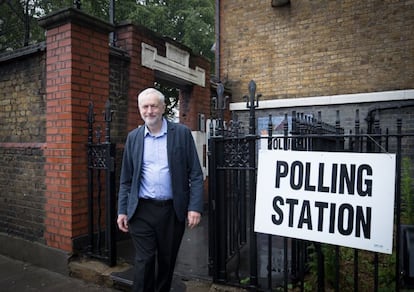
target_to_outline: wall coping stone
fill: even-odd
[[[32,45],[10,51],[4,52],[0,54],[0,63],[15,59],[24,57],[38,52],[45,51],[46,49],[46,45],[44,41]]]
[[[78,9],[70,7],[63,9],[57,11],[40,18],[38,22],[40,26],[46,29],[49,29],[60,26],[66,23],[74,23],[84,27],[90,27],[94,30],[99,31],[103,33],[108,33],[114,31],[114,25],[111,24],[96,17],[89,15],[82,11]]]
[[[281,108],[292,107],[315,106],[339,105],[350,104],[377,102],[395,101],[414,100],[414,89],[408,89],[406,90],[399,90],[389,91],[373,92],[335,95],[310,97],[290,98],[278,99],[260,100],[258,109],[264,109]],[[246,102],[234,102],[236,103],[231,103],[229,107],[231,111],[236,111],[247,110]]]

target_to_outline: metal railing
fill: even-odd
[[[95,118],[93,103],[89,103],[88,120],[88,142],[87,146],[88,160],[88,245],[86,249],[87,255],[104,261],[110,266],[116,265],[116,228],[115,224],[116,220],[116,213],[115,208],[116,204],[115,183],[115,144],[111,143],[110,132],[110,125],[112,118],[111,104],[109,100],[105,104],[104,120],[105,122],[104,139],[102,142],[102,130],[98,126],[95,131],[96,142],[94,142],[94,128]]]
[[[412,283],[407,270],[407,230],[412,230],[401,225],[401,194],[402,146],[405,139],[414,135],[402,133],[402,119],[396,119],[396,133],[381,130],[379,120],[375,118],[369,121],[367,134],[360,129],[359,110],[356,111],[354,129],[347,135],[340,123],[340,111],[336,112],[336,120],[333,125],[322,122],[320,111],[316,119],[293,111],[290,118],[286,113],[283,123],[283,135],[273,136],[272,116],[269,116],[268,135],[263,137],[256,135],[256,116],[255,109],[258,104],[255,84],[251,81],[247,106],[249,110],[249,132],[244,134],[241,124],[235,119],[227,124],[220,120],[223,116],[220,112],[217,129],[210,129],[209,148],[209,219],[210,271],[214,282],[239,286],[259,291],[273,291],[278,288],[287,291],[294,287],[302,291],[309,290],[310,286],[319,291],[331,290],[340,291],[349,289],[356,291],[390,289],[396,291]],[[256,189],[257,167],[256,163],[258,147],[265,139],[268,149],[278,149],[302,151],[331,151],[369,153],[396,153],[394,250],[392,255],[388,255],[297,239],[257,233],[253,232]],[[217,103],[223,105],[223,91],[218,84]],[[225,108],[221,106],[218,110]]]

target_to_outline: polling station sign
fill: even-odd
[[[254,228],[256,232],[264,233],[320,242],[390,254],[392,253],[394,197],[395,189],[395,154],[324,152],[282,151],[260,150],[258,164],[257,191]]]

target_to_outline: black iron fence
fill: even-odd
[[[110,126],[112,119],[111,102],[108,100],[105,105],[104,117],[105,127],[104,131],[98,126],[94,129],[95,117],[94,108],[92,103],[89,104],[88,121],[88,199],[88,244],[86,250],[86,254],[92,257],[105,261],[108,265],[112,266],[116,265],[116,228],[115,224],[116,220],[116,213],[115,208],[116,204],[115,183],[115,144],[111,143]],[[96,139],[94,142],[94,135]]]
[[[254,196],[248,196],[255,192],[256,166],[256,141],[254,119],[249,126],[249,134],[245,134],[240,127],[240,123],[235,119],[227,125],[224,124],[222,113],[223,113],[225,100],[223,86],[219,83],[217,90],[216,108],[221,115],[217,121],[215,130],[211,122],[210,133],[214,133],[209,140],[209,232],[210,270],[215,282],[226,282],[231,277],[240,278],[239,267],[241,263],[243,248],[249,243],[251,251],[255,250],[256,234],[249,228],[253,223],[249,207],[254,205]],[[251,283],[255,285],[257,280],[256,255],[251,253],[249,259],[251,264],[249,274]],[[251,83],[247,106],[253,114],[257,105],[256,101],[255,84]],[[230,275],[227,267],[233,259],[234,271],[235,275]]]
[[[277,127],[278,135],[274,133],[275,126],[270,115],[267,130],[267,136],[256,136],[255,109],[258,104],[254,82],[250,82],[247,106],[250,110],[248,134],[244,132],[240,122],[235,117],[232,122],[224,123],[220,115],[215,128],[210,129],[209,150],[209,207],[210,272],[215,283],[224,283],[260,291],[273,291],[278,289],[308,291],[359,291],[398,291],[404,287],[412,287],[414,276],[413,226],[404,224],[404,216],[414,216],[408,214],[414,203],[410,188],[413,184],[412,177],[408,176],[406,184],[408,191],[402,192],[401,188],[403,168],[403,160],[407,158],[402,150],[402,145],[408,146],[404,141],[414,136],[414,134],[402,134],[402,121],[399,117],[395,122],[395,133],[381,130],[377,114],[369,121],[366,134],[360,127],[359,110],[355,115],[355,127],[347,135],[340,123],[340,111],[336,115],[336,121],[332,124],[322,123],[321,112],[315,117],[293,112],[290,117],[286,114],[282,123]],[[269,149],[305,151],[315,151],[375,153],[396,153],[394,225],[394,247],[392,255],[383,254],[316,242],[259,233],[253,231],[255,213],[257,167],[256,162],[258,149],[264,145]],[[217,105],[223,104],[223,91],[219,84],[218,89]],[[409,161],[407,168],[412,169]]]

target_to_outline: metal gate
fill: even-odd
[[[398,291],[413,284],[414,272],[410,270],[410,262],[414,260],[413,242],[409,239],[414,236],[413,226],[401,225],[401,205],[410,203],[401,199],[402,146],[405,138],[413,137],[413,134],[401,134],[402,120],[396,119],[396,133],[381,130],[377,111],[370,111],[367,134],[360,129],[359,110],[356,111],[354,130],[346,134],[340,124],[340,114],[338,110],[336,120],[332,125],[322,122],[320,111],[317,117],[311,117],[295,112],[290,117],[286,114],[283,123],[282,135],[273,136],[272,116],[269,117],[267,138],[256,135],[256,121],[255,110],[258,105],[255,82],[250,81],[247,102],[249,113],[249,131],[245,132],[235,116],[232,121],[225,123],[223,115],[225,97],[223,86],[219,84],[217,90],[216,108],[219,118],[210,126],[209,151],[209,253],[210,272],[215,283],[223,283],[259,291],[289,290],[294,289],[302,291],[340,291],[344,290],[363,291],[393,290]],[[390,256],[348,248],[295,239],[257,233],[253,232],[256,191],[256,179],[257,171],[256,162],[258,148],[264,145],[269,149],[281,148],[302,151],[331,151],[371,153],[389,152],[396,153],[397,161],[395,209],[395,218],[394,253]]]
[[[249,206],[254,206],[256,171],[256,140],[254,119],[251,119],[248,134],[243,133],[239,122],[235,119],[225,127],[223,119],[223,114],[225,98],[223,85],[218,83],[216,106],[220,116],[214,129],[211,122],[209,145],[209,229],[210,269],[215,282],[226,282],[233,277],[240,278],[239,270],[236,266],[235,274],[231,274],[228,268],[229,261],[233,261],[237,266],[241,266],[242,252],[246,251],[246,246],[251,245],[247,249],[251,251],[247,258],[250,264],[249,275],[252,286],[257,284],[257,274],[256,235],[249,226],[252,226],[253,215]],[[250,94],[247,104],[251,111],[251,117],[254,117],[254,112],[257,105],[257,101],[255,84],[250,82]]]
[[[105,262],[110,266],[116,265],[116,240],[115,231],[116,213],[115,208],[116,204],[115,183],[115,144],[111,143],[110,126],[112,119],[111,102],[108,100],[105,105],[104,118],[105,128],[103,132],[100,126],[94,128],[95,116],[93,103],[89,103],[88,120],[88,142],[87,146],[88,150],[88,244],[86,250],[86,254],[90,256],[101,260]]]

